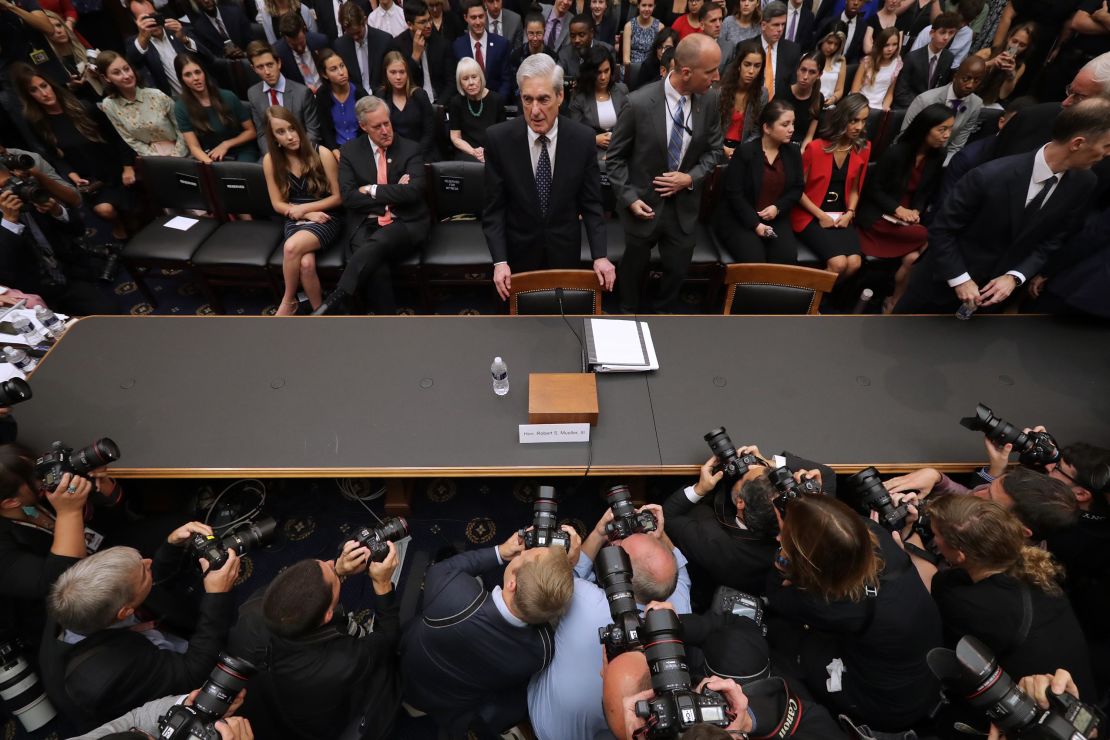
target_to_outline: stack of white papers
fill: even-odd
[[[598,372],[640,372],[659,369],[659,364],[647,323],[633,320],[609,319],[585,319],[585,330],[589,364]]]

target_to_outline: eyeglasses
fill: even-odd
[[[1067,97],[1072,97],[1076,98],[1077,102],[1081,102],[1084,100],[1088,99],[1093,96],[1080,93],[1074,90],[1072,85],[1068,84],[1065,88],[1065,92]]]

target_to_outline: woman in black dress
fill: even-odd
[[[459,160],[484,162],[484,146],[487,129],[494,124],[505,120],[504,101],[500,94],[487,88],[484,72],[473,58],[467,57],[459,60],[456,71],[456,85],[459,95],[453,98],[448,105],[451,144],[456,148],[455,158]]]
[[[314,310],[322,301],[321,287],[316,271],[315,252],[338,239],[342,230],[342,224],[338,212],[341,202],[337,160],[327,146],[314,147],[300,124],[290,111],[280,106],[272,106],[266,110],[265,119],[273,145],[263,159],[263,166],[272,205],[275,211],[285,217],[283,256],[283,272],[285,292],[275,315],[291,315],[296,313],[298,305],[296,294],[298,286],[303,288]]]
[[[384,56],[386,82],[379,95],[387,104],[390,114],[390,120],[394,130],[397,134],[418,144],[426,162],[433,161],[434,134],[436,123],[433,107],[424,90],[414,84],[409,73],[409,67],[403,55],[397,51],[391,51]]]
[[[778,97],[792,104],[796,115],[794,132],[792,141],[800,145],[803,150],[814,137],[824,105],[824,99],[820,87],[821,73],[823,66],[823,56],[818,52],[812,52],[801,57],[796,68],[795,81]]]
[[[38,74],[34,68],[24,64],[12,65],[11,74],[23,106],[23,113],[31,129],[37,133],[52,164],[79,188],[85,200],[96,214],[111,224],[113,238],[124,239],[127,235],[120,213],[128,209],[131,199],[124,188],[136,182],[133,165],[135,154],[99,109],[78,99],[63,86]]]

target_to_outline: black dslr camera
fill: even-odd
[[[372,529],[365,527],[359,528],[352,538],[361,546],[367,547],[370,551],[370,562],[383,562],[389,554],[388,542],[396,542],[408,536],[410,532],[406,520],[401,517],[391,517],[382,522],[380,526]]]
[[[164,27],[166,19],[165,15],[161,13],[156,12],[151,14],[144,16],[144,18],[149,18],[153,20],[156,26]]]
[[[267,542],[271,539],[277,525],[276,521],[270,517],[265,517],[255,522],[248,523],[219,537],[195,533],[189,541],[189,545],[196,556],[201,557],[208,561],[211,570],[216,570],[224,566],[227,561],[229,548],[234,548],[239,556]]]
[[[634,533],[642,533],[653,532],[657,530],[657,522],[652,512],[648,511],[637,512],[631,501],[631,493],[628,487],[624,485],[617,485],[610,488],[606,495],[606,500],[613,513],[613,520],[605,525],[605,532],[610,542],[623,539]]]
[[[0,155],[0,166],[11,172],[18,171],[26,171],[34,168],[34,160],[30,155],[24,154],[16,154],[6,151]]]
[[[736,480],[747,474],[749,466],[761,466],[765,463],[754,455],[748,454],[740,456],[728,435],[725,427],[718,427],[703,436],[718,463],[714,468],[714,472],[723,472],[726,479]]]
[[[114,241],[104,242],[97,242],[82,237],[72,240],[67,256],[67,274],[77,278],[93,280],[109,283],[114,283],[118,275],[123,244]]]
[[[34,466],[36,474],[41,481],[44,489],[49,490],[56,488],[63,476],[67,473],[86,477],[90,471],[120,459],[120,451],[118,445],[109,438],[99,438],[88,446],[77,450],[65,446],[63,442],[57,440],[51,445],[51,449],[36,460]]]
[[[888,492],[880,479],[877,469],[873,467],[868,467],[848,478],[848,483],[856,493],[862,505],[878,513],[880,524],[890,531],[901,531],[905,524],[905,520],[909,513],[908,506],[904,504],[895,506]]]
[[[603,548],[599,553],[595,565],[598,580],[605,591],[613,623],[605,627],[599,628],[599,640],[603,644],[610,659],[620,654],[640,647],[640,637],[642,622],[635,600],[632,583],[632,567],[628,556],[622,548],[613,545]]]
[[[663,609],[648,612],[644,619],[642,641],[651,676],[651,683],[656,697],[650,700],[641,700],[636,703],[635,711],[638,716],[647,720],[647,725],[636,732],[636,737],[661,738],[675,738],[696,724],[705,723],[725,728],[736,718],[726,699],[718,692],[706,688],[700,693],[693,692],[682,637],[682,625],[673,611]]]
[[[20,378],[12,378],[6,381],[0,382],[0,406],[9,407],[30,399],[33,396],[31,388],[27,382]]]
[[[763,601],[758,597],[724,586],[719,586],[714,593],[710,609],[710,613],[750,619],[761,631],[765,638],[768,631],[764,621]]]
[[[0,192],[9,192],[13,194],[26,204],[41,206],[47,203],[52,196],[34,179],[25,179],[13,176],[8,179],[0,190]]]
[[[973,708],[982,711],[1007,737],[1022,740],[1088,740],[1106,723],[1101,711],[1067,694],[1046,693],[1050,706],[1047,711],[1040,709],[1032,698],[1028,696],[998,664],[997,660],[988,647],[974,637],[965,636],[959,642],[955,651],[937,647],[928,653],[927,661],[932,672],[942,681],[946,698],[952,694],[960,696]]]
[[[1012,444],[1014,450],[1018,452],[1020,461],[1027,466],[1044,466],[1059,460],[1059,448],[1054,438],[1048,432],[1024,432],[999,417],[995,416],[990,408],[981,403],[977,404],[975,416],[961,418],[960,424],[970,430],[984,433],[988,440],[1000,448],[1007,444]]]
[[[533,528],[520,531],[526,549],[531,549],[537,547],[545,547],[562,546],[568,553],[570,548],[570,536],[559,527],[557,519],[557,505],[554,488],[550,486],[540,486],[533,505]]]
[[[199,740],[220,740],[221,736],[214,724],[225,715],[239,693],[256,671],[256,667],[246,660],[220,654],[217,664],[200,690],[192,706],[178,704],[171,707],[168,712],[159,719],[159,738],[163,740],[195,738]]]
[[[815,479],[803,477],[800,483],[794,479],[794,474],[788,467],[783,466],[771,471],[768,478],[779,494],[771,501],[783,517],[785,517],[788,503],[793,500],[803,495],[820,495],[822,492],[820,483]]]

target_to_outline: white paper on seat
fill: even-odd
[[[164,225],[166,227],[182,231],[186,231],[200,221],[197,219],[179,216],[177,216],[167,221]]]

